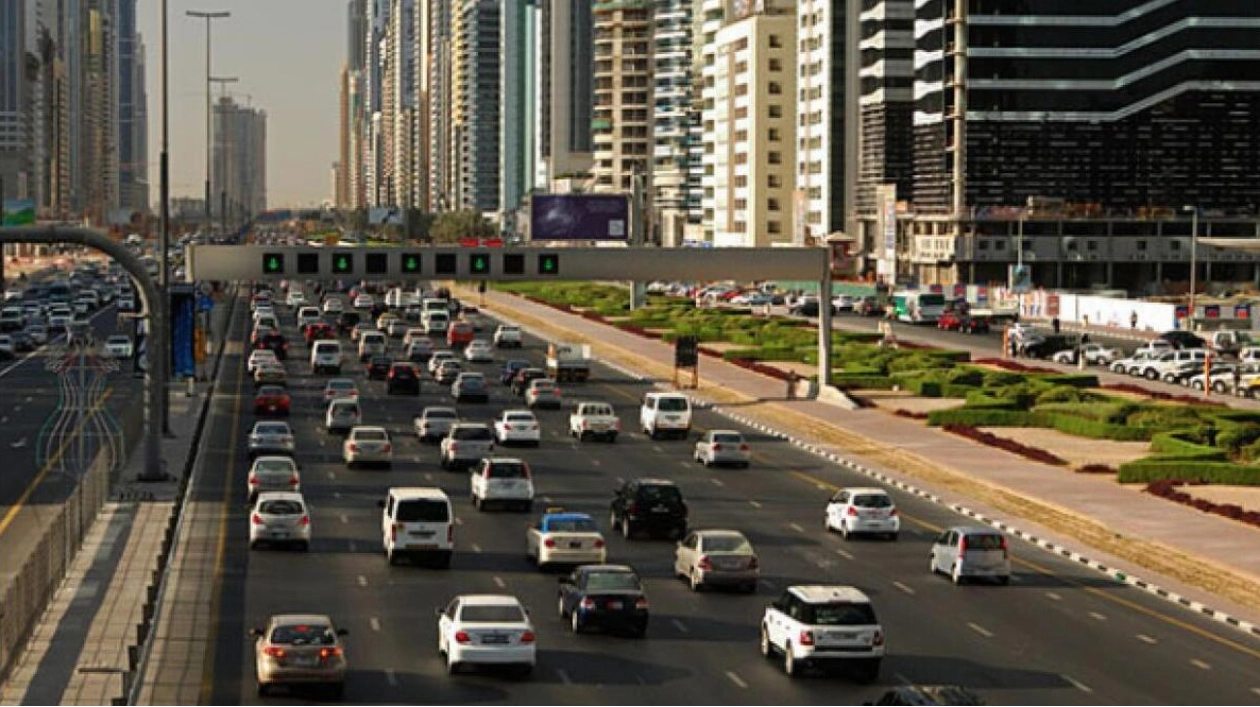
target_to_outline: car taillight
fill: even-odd
[[[740,451],[745,452],[749,451],[749,447],[745,442],[744,444],[740,444],[739,449]]]
[[[648,610],[649,606],[647,599],[643,597],[639,597],[635,603],[635,608],[638,610]]]
[[[1006,537],[1002,535],[1001,540],[1001,548],[1005,557],[1009,557],[1009,553],[1008,544]]]
[[[581,428],[586,429],[589,425],[588,421],[586,420],[582,420],[581,423]]]
[[[258,485],[260,482],[258,478],[254,476],[250,476],[248,480],[248,484],[252,486],[254,485]]]
[[[264,648],[264,653],[269,656],[279,659],[285,658],[286,654],[285,649],[275,646],[268,646]]]
[[[889,517],[896,516],[898,515],[898,511],[895,507],[888,510],[888,515]]]
[[[544,540],[544,545],[549,548],[553,548],[556,547],[556,542],[553,538],[548,538]]]
[[[391,525],[390,530],[390,535],[391,541],[396,540],[398,532],[404,526],[400,523],[396,523]]]
[[[471,637],[467,632],[463,631],[457,631],[454,637],[457,643],[461,643],[462,644],[471,642]]]
[[[448,526],[447,543],[453,543],[454,526],[453,524]]]
[[[593,544],[594,548],[601,549],[605,547],[605,542],[601,539],[596,539]]]
[[[813,632],[809,631],[801,631],[799,635],[799,645],[808,646],[813,646],[815,643]]]
[[[713,452],[718,452],[722,450],[722,445],[717,443],[711,444],[711,448]]]
[[[759,562],[756,556],[753,556],[748,559],[747,569],[754,570],[759,568]]]
[[[522,643],[531,643],[535,642],[536,638],[535,634],[531,631],[526,631],[520,635],[519,641]]]
[[[358,452],[360,447],[355,443],[352,442],[348,444],[348,450],[351,452]]]
[[[620,421],[619,419],[615,419],[613,425],[614,429],[619,430],[620,430],[621,426]]]
[[[252,514],[252,520],[253,524],[258,525],[265,525],[264,521],[259,514]]]
[[[879,646],[883,645],[884,641],[884,636],[881,630],[876,629],[872,638],[872,645]]]
[[[392,445],[387,443],[383,446],[383,450],[381,450],[385,453],[391,453],[392,451]]]
[[[967,549],[967,544],[965,535],[960,538],[959,547],[959,553],[960,555],[965,553]]]
[[[847,515],[856,517],[860,514],[856,507],[850,506],[846,512]]]
[[[459,443],[452,442],[449,446],[449,450],[453,452],[458,451],[459,447]]]
[[[591,597],[587,597],[582,599],[580,603],[580,607],[587,610],[594,609],[596,605],[595,601]]]
[[[299,526],[310,526],[310,520],[309,515],[303,515],[299,521]]]
[[[290,477],[288,482],[290,486],[297,486],[299,483],[299,477],[295,474]]]
[[[713,568],[712,562],[708,556],[701,556],[697,563],[697,568],[704,570],[712,570]]]
[[[632,515],[636,513],[638,509],[637,502],[631,502],[626,505],[625,512]]]

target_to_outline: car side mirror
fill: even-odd
[[[336,635],[343,637],[349,635],[349,630],[344,628],[340,628],[336,630]]]
[[[570,578],[566,577],[558,577],[558,585],[566,585],[571,584]]]
[[[377,506],[382,509],[386,507],[386,501],[382,500],[377,501]]]
[[[248,633],[248,636],[252,638],[261,638],[264,634],[264,630],[259,628],[251,628]]]
[[[435,606],[433,610],[434,616],[440,618],[444,613],[444,608],[439,606]]]

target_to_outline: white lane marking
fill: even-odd
[[[556,669],[556,673],[559,678],[563,684],[567,685],[571,684],[571,680],[567,672],[562,669]]]
[[[1103,621],[1107,620],[1107,617],[1103,614],[1096,612],[1090,611],[1092,612],[1088,612],[1088,615],[1096,620]]]
[[[993,633],[981,626],[973,622],[968,622],[968,627],[972,629],[972,630],[986,638],[990,638],[993,637]]]
[[[762,507],[762,504],[754,500],[749,500],[749,504],[753,507],[758,509]]]
[[[414,456],[413,457],[413,461],[417,463],[421,463],[421,457],[418,455]]]
[[[543,496],[542,499],[544,503],[552,503],[552,498],[549,496]]]
[[[680,467],[686,468],[690,468],[694,465],[694,461],[679,460],[678,463]]]
[[[501,589],[505,588],[506,584],[502,578],[498,576],[494,576],[492,579],[496,586]]]
[[[1191,664],[1203,670],[1212,670],[1212,666],[1209,664],[1197,658],[1189,660]]]
[[[597,467],[602,465],[601,461],[597,459],[591,459],[590,462],[592,465]]]
[[[425,473],[424,476],[426,480],[431,481],[433,480],[433,474],[431,473]]]
[[[641,675],[637,675],[635,676],[636,682],[640,685],[646,685],[647,683],[645,679]]]
[[[335,480],[336,476],[335,472],[329,471],[327,473],[327,478],[330,480]]]
[[[378,632],[381,630],[381,626],[380,622],[378,618],[374,616],[369,618],[369,624],[372,630]]]
[[[909,595],[915,595],[915,590],[909,586],[899,581],[894,581],[892,584],[900,590]]]
[[[626,482],[625,481],[624,477],[617,477],[615,481],[619,484],[623,484]]]
[[[357,582],[360,586],[367,587],[367,578],[363,575],[357,575]]]
[[[345,514],[340,514],[340,521],[344,524],[348,524],[349,520],[347,515]]]
[[[671,619],[673,625],[682,633],[689,633],[689,629],[680,620],[676,619]]]
[[[355,541],[351,540],[348,545],[350,552],[353,553],[357,552],[357,544]]]
[[[1158,643],[1157,639],[1151,637],[1144,634],[1137,634],[1136,637],[1143,642],[1152,645],[1154,645]]]
[[[14,411],[16,412],[20,412],[22,408],[20,405],[16,405],[15,407],[14,405]]]
[[[894,673],[894,677],[897,681],[903,685],[912,685],[911,681],[903,674],[899,673]]]
[[[0,417],[0,424],[4,424],[8,422],[9,418],[7,416],[5,417]]]
[[[726,671],[726,676],[738,687],[742,689],[748,689],[748,684],[732,671]]]
[[[654,451],[658,453],[662,453],[664,452],[663,448],[659,445],[652,445],[653,451]]]
[[[25,402],[28,403],[29,403],[33,401],[33,397],[32,396],[28,396],[25,398]]]
[[[318,444],[321,448],[326,446],[326,445],[325,441],[321,439]]]
[[[836,548],[835,553],[849,560],[854,560],[855,556],[851,553],[841,548]]]
[[[719,479],[716,478],[712,478],[711,481],[713,484],[719,487],[724,487],[724,482],[723,482]]]
[[[1255,694],[1259,696],[1260,696],[1260,687],[1254,687],[1250,690]]]
[[[386,669],[384,672],[387,683],[392,687],[397,687],[398,683],[396,675],[394,670],[390,669]]]
[[[771,590],[776,590],[777,586],[773,581],[763,579],[761,581],[764,586]]]
[[[1065,674],[1061,674],[1061,677],[1066,681],[1082,692],[1089,694],[1093,692],[1092,688],[1089,687],[1083,683],[1070,676]]]
[[[472,543],[471,547],[473,551],[478,553],[482,552],[482,548],[476,543]]]
[[[1062,597],[1058,594],[1054,592],[1046,592],[1045,595],[1048,598],[1054,601],[1061,601]]]
[[[804,528],[800,525],[794,522],[788,524],[788,527],[798,532],[804,533]]]
[[[456,516],[454,523],[457,525],[463,526],[463,522],[461,518],[457,517]]]

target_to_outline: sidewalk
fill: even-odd
[[[80,705],[107,705],[124,698],[129,687],[127,675],[135,670],[149,601],[159,574],[159,561],[186,461],[197,450],[192,448],[204,401],[212,383],[197,383],[195,396],[187,396],[185,384],[171,385],[170,423],[173,436],[162,440],[162,454],[170,480],[159,483],[140,483],[135,480],[143,470],[143,448],[139,444],[121,473],[121,481],[90,530],[66,577],[40,619],[8,679],[0,687],[0,705],[45,704]],[[226,327],[227,306],[215,310],[216,343]]]
[[[784,383],[705,356],[700,365],[702,384],[697,398],[718,404],[724,411],[793,436],[835,454],[861,459],[878,471],[939,496],[947,503],[958,503],[1062,545],[1089,550],[1091,558],[1242,619],[1260,623],[1260,533],[1250,527],[1126,489],[1109,480],[1070,474],[1060,469],[1035,463],[878,410],[848,411],[819,400],[784,401]],[[589,342],[601,358],[664,382],[672,379],[672,346],[503,293],[488,292],[485,307],[549,336]],[[475,302],[475,295],[464,291],[459,295]]]

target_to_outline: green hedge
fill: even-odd
[[[833,374],[833,386],[843,389],[874,389],[889,390],[893,388],[894,382],[890,377],[876,374],[844,371]]]
[[[1151,439],[1151,450],[1156,456],[1137,461],[1222,461],[1226,459],[1226,452],[1218,447],[1201,444],[1182,438],[1183,432],[1165,432],[1154,434]]]
[[[1042,380],[1053,385],[1060,386],[1070,386],[1078,388],[1094,388],[1099,386],[1099,381],[1096,375],[1092,374],[1048,374],[1038,377]]]
[[[1095,439],[1105,439],[1117,441],[1145,441],[1151,439],[1151,429],[1113,424],[1081,417],[1070,414],[1039,410],[1037,414],[1049,420],[1054,429],[1068,434]]]
[[[959,408],[931,411],[928,416],[928,424],[934,426],[942,426],[948,424],[959,424],[977,427],[1018,427],[1039,426],[1032,423],[1036,421],[1035,414],[1025,411],[990,408],[986,409]]]
[[[1203,461],[1177,460],[1163,461],[1148,458],[1122,464],[1118,470],[1118,480],[1122,483],[1146,483],[1163,480],[1200,481],[1213,484],[1260,486],[1260,467],[1246,465],[1225,461]]]

